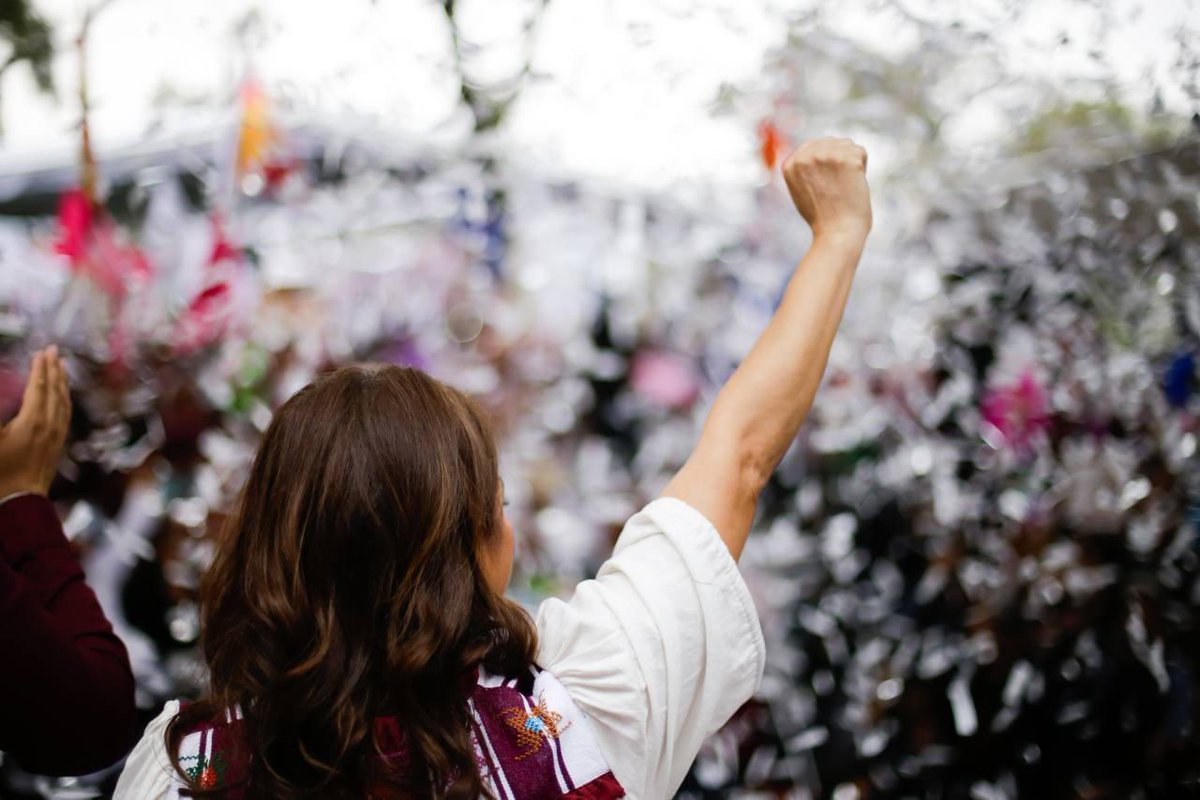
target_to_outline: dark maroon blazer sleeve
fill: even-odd
[[[49,775],[80,775],[103,768],[122,758],[132,745],[135,724],[134,683],[127,653],[103,613],[66,538],[52,504],[45,497],[25,495],[0,503],[0,749],[29,771]]]

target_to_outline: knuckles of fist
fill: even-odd
[[[838,140],[817,140],[805,143],[786,159],[784,166],[785,173],[796,173],[815,166],[839,166],[851,168],[865,168],[867,154],[865,149],[849,140],[836,139]]]

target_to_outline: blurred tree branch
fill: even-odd
[[[531,69],[533,42],[533,31],[541,14],[549,4],[549,0],[537,0],[537,10],[524,26],[524,55],[519,73],[507,81],[508,85],[499,91],[482,86],[472,81],[468,75],[467,50],[470,46],[461,35],[461,6],[459,0],[442,0],[441,4],[450,29],[455,66],[459,80],[459,93],[462,100],[472,113],[474,121],[474,133],[478,134],[497,129],[519,95],[520,89]]]

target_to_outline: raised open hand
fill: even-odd
[[[46,494],[57,471],[71,415],[71,407],[66,370],[55,345],[35,353],[21,407],[16,417],[0,429],[0,498],[16,492],[30,492]]]

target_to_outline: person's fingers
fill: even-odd
[[[58,440],[66,430],[67,403],[64,397],[63,385],[65,378],[62,360],[57,353],[57,348],[52,348],[48,355],[48,379],[47,420],[50,434],[54,440]]]
[[[59,367],[59,380],[57,384],[57,389],[61,406],[63,410],[61,420],[64,432],[69,428],[71,416],[72,406],[70,395],[69,376],[66,367],[65,361],[61,357],[58,359]]]
[[[46,445],[48,449],[46,463],[47,485],[52,482],[57,471],[70,422],[70,402],[65,365],[55,346],[49,355],[51,380],[49,393],[51,396]]]
[[[58,400],[56,388],[59,377],[60,368],[56,345],[52,345],[44,351],[43,357],[45,376],[45,390],[43,398],[43,419],[47,432],[53,432],[57,425],[58,409]]]
[[[42,409],[46,387],[45,378],[45,361],[43,351],[37,351],[34,355],[24,393],[21,407],[16,418],[22,421],[28,421],[35,417]]]

